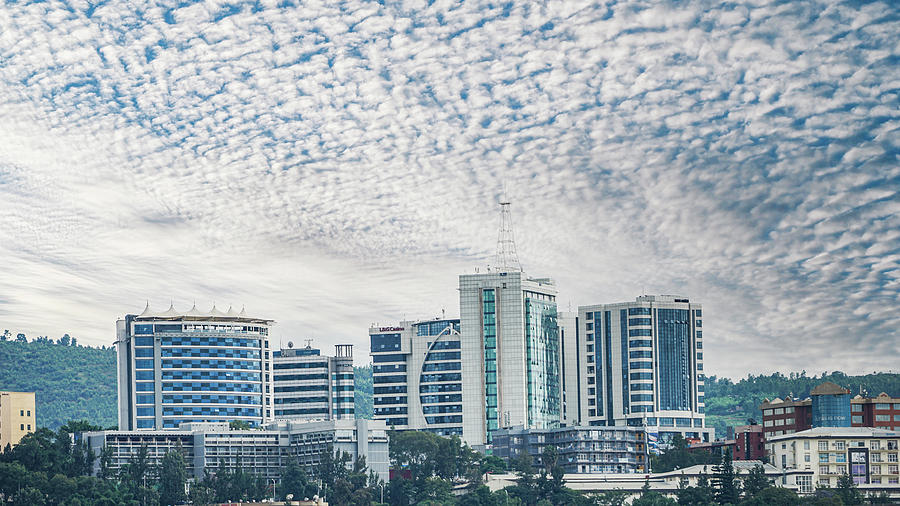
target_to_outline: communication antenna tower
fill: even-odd
[[[497,251],[495,263],[495,268],[501,272],[518,271],[523,271],[517,255],[513,228],[510,211],[510,201],[500,201],[501,213],[500,229],[497,246]]]

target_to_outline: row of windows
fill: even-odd
[[[375,384],[384,383],[406,383],[406,375],[388,375],[386,376],[374,376],[373,381]]]
[[[206,348],[174,348],[161,348],[161,357],[194,357],[231,358],[260,359],[260,351],[257,349],[217,348],[212,349]]]
[[[150,359],[136,359],[135,362],[135,369],[154,369],[154,360]]]
[[[451,384],[440,384],[424,385],[420,385],[419,390],[420,393],[427,393],[450,392],[457,392],[461,391],[461,383],[453,383]]]
[[[428,395],[420,396],[420,400],[421,404],[432,404],[436,403],[457,402],[462,402],[462,394],[445,394],[443,395]]]
[[[232,404],[260,404],[262,400],[260,396],[221,395],[215,394],[168,394],[162,396],[162,400],[163,404],[191,403],[209,403]]]
[[[170,359],[168,360],[163,360],[161,366],[164,369],[178,369],[187,368],[196,369],[200,368],[205,369],[229,369],[252,370],[260,370],[260,361],[228,360],[208,360],[186,359]]]
[[[373,373],[378,374],[382,373],[401,372],[406,372],[406,363],[402,364],[376,365],[373,366]]]
[[[401,354],[387,354],[385,355],[372,355],[373,363],[398,362],[405,362],[405,355]]]
[[[315,397],[307,397],[279,398],[275,398],[275,405],[301,403],[325,403],[329,402],[328,396],[317,396]]]
[[[401,343],[400,334],[376,334],[370,336],[370,340],[371,352],[392,351],[399,351],[401,348]]]
[[[324,373],[320,374],[287,374],[275,375],[274,378],[275,382],[282,381],[292,381],[315,380],[324,380],[328,379],[328,375]]]
[[[638,372],[636,373],[630,373],[630,380],[653,380],[653,372]]]
[[[314,385],[286,386],[274,386],[274,393],[289,392],[299,392],[320,391],[324,391],[328,390],[328,385],[322,384],[318,384]],[[350,388],[353,389],[352,385]]]
[[[261,340],[257,339],[250,339],[226,337],[198,336],[167,336],[161,338],[160,343],[163,346],[201,346],[224,347],[262,348]]]
[[[421,377],[421,383],[447,382],[448,381],[461,381],[461,373],[442,373],[440,374],[423,374]],[[486,381],[490,381],[488,377],[490,373],[486,374]],[[496,383],[496,376],[494,373],[494,383]]]
[[[383,397],[375,397],[373,404],[376,405],[407,404],[408,398],[405,396],[385,396]]]
[[[325,368],[327,368],[327,362],[299,362],[291,363],[275,362],[272,368],[276,370],[295,369]]]
[[[442,321],[426,322],[420,323],[416,325],[416,336],[436,336],[447,330],[448,327],[452,327],[452,329],[458,332],[460,327],[459,320],[440,320]]]
[[[629,358],[634,359],[648,358],[652,358],[652,351],[646,350],[641,350],[639,351],[633,351],[629,352]]]
[[[629,364],[629,368],[632,369],[652,369],[652,362],[630,362]]]
[[[653,394],[633,394],[630,396],[631,402],[653,402]]]
[[[391,386],[386,386],[374,387],[373,392],[375,395],[382,394],[407,393],[407,385],[393,385]]]
[[[428,353],[425,360],[428,361],[453,360],[460,360],[460,351],[454,351],[452,352],[432,352]]]
[[[629,337],[651,337],[652,333],[651,329],[631,329],[627,332]]]
[[[423,406],[422,410],[424,414],[432,414],[455,413],[462,413],[462,405],[458,404],[445,405],[439,404],[437,405],[431,405]]]
[[[462,423],[462,415],[444,415],[442,416],[426,416],[426,422],[430,424],[457,423]]]
[[[652,347],[652,340],[631,340],[629,343],[629,347],[633,348],[644,347]]]
[[[176,407],[163,407],[163,416],[238,416],[257,417],[261,416],[261,408],[255,408],[221,407],[203,406],[180,406]]]
[[[628,308],[628,316],[647,315],[647,316],[651,315],[651,308],[640,307],[636,308]]]
[[[136,358],[154,358],[154,348],[134,348],[134,354]]]
[[[257,383],[245,383],[191,382],[164,382],[162,385],[162,391],[215,391],[238,392],[259,393],[262,387]]]
[[[644,325],[651,325],[651,318],[632,318],[634,319],[629,319],[629,325],[633,326]]]
[[[162,371],[162,380],[219,380],[250,381],[257,382],[261,381],[261,373],[240,372],[230,371],[207,371],[175,370]],[[145,371],[151,373],[153,371]]]
[[[425,363],[423,367],[423,371],[454,371],[461,370],[461,362],[439,362],[437,363]]]
[[[448,341],[442,340],[433,344],[431,348],[432,351],[437,350],[460,349],[460,341]]]
[[[328,414],[328,407],[319,407],[317,408],[302,408],[275,410],[276,416],[302,415],[321,414]]]
[[[400,414],[407,414],[408,408],[405,406],[394,406],[392,407],[376,407],[373,412],[375,416],[395,415]]]
[[[396,417],[390,418],[385,419],[386,424],[390,427],[395,426],[399,426],[408,425],[408,419],[404,417]]]

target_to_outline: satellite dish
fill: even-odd
[[[288,347],[290,348],[294,348],[292,347],[294,346],[292,341],[289,341],[288,343]]]

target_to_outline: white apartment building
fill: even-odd
[[[798,432],[768,437],[766,441],[767,450],[773,464],[783,471],[799,470],[812,471],[811,475],[798,484],[801,493],[810,493],[817,487],[836,487],[839,477],[848,474],[864,493],[886,491],[893,497],[900,497],[900,448],[900,432],[868,427],[818,427]]]

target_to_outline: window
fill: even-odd
[[[860,415],[853,415],[852,418],[852,423],[857,423],[862,424],[863,422],[863,417]]]
[[[820,453],[819,456],[819,462],[822,463],[827,463],[829,460],[829,454],[825,453]]]
[[[875,421],[880,422],[885,422],[890,421],[890,415],[884,414],[876,414],[875,417]]]
[[[876,403],[875,408],[877,410],[889,410],[890,408],[890,404],[886,403]]]
[[[862,412],[863,410],[863,408],[861,404],[852,404],[851,407],[851,411],[854,412]]]
[[[812,482],[812,476],[806,476],[802,475],[796,477],[796,482],[799,487],[801,493],[810,493],[813,491]]]
[[[875,440],[870,443],[870,448],[873,450],[879,450],[880,448],[880,442],[879,440]]]
[[[24,424],[20,424],[20,430],[25,430],[25,428]]]
[[[28,424],[27,426],[27,430],[29,430],[30,432],[31,428],[31,424]]]
[[[803,444],[803,446],[805,450],[809,450],[810,448],[810,442],[808,441],[804,441]]]
[[[827,451],[828,449],[828,442],[826,441],[819,441],[818,444],[818,450],[821,451]]]
[[[898,474],[898,465],[888,465],[888,474]]]
[[[31,415],[31,414],[30,410],[27,410],[26,415],[26,416],[30,417]]]
[[[25,416],[24,414],[24,410],[20,410],[20,416]]]
[[[829,467],[827,466],[820,466],[819,469],[819,474],[829,474]]]
[[[837,450],[844,450],[845,448],[845,443],[842,441],[837,441],[833,442],[833,448]]]
[[[777,415],[785,414],[784,413],[784,409],[782,408],[778,408],[774,410],[774,414]]]
[[[804,462],[808,462],[807,463],[811,462],[811,458],[809,453],[805,453],[807,454],[804,454]]]
[[[887,461],[890,462],[898,462],[898,454],[896,453],[890,453],[888,454],[887,455]]]

